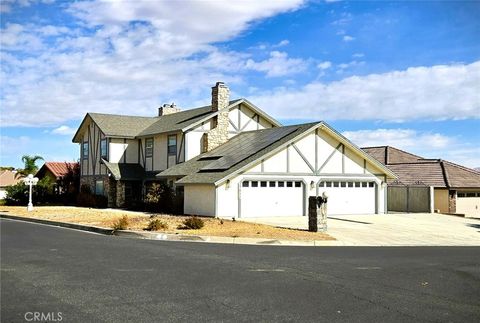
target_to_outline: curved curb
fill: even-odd
[[[174,234],[157,232],[147,232],[128,230],[121,230],[117,231],[99,227],[63,222],[31,218],[2,214],[0,214],[0,218],[43,224],[91,232],[107,235],[113,235],[126,238],[154,240],[173,241],[196,242],[233,244],[254,245],[277,246],[342,246],[344,244],[337,240],[313,240],[305,241],[289,240],[267,239],[236,237],[207,236]]]

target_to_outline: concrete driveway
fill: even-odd
[[[402,214],[330,216],[328,220],[328,233],[338,240],[339,245],[352,246],[480,246],[480,220],[471,218],[465,218],[440,214],[418,213]],[[260,223],[289,228],[308,229],[308,217],[269,217],[261,218],[241,219],[245,221]]]

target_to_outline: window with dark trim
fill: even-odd
[[[95,183],[95,194],[98,195],[104,195],[104,181],[102,180],[97,180]]]
[[[276,187],[276,182],[274,181],[269,181],[269,187]]]
[[[100,148],[101,158],[107,159],[107,139],[105,138],[100,141]]]
[[[251,187],[258,187],[258,182],[256,181],[252,181],[251,183]]]
[[[177,151],[177,139],[176,135],[169,135],[168,138],[168,155],[176,155]]]
[[[267,187],[267,182],[265,181],[261,181],[260,184],[261,187]]]
[[[290,181],[285,182],[287,183],[287,187],[292,187],[293,185],[294,184]]]
[[[82,158],[84,159],[88,159],[89,151],[89,143],[87,142],[83,142],[82,145]]]
[[[153,148],[154,142],[153,138],[147,138],[145,141],[145,157],[152,157],[153,155]]]
[[[296,188],[301,187],[301,183],[302,184],[300,181],[296,181],[295,183],[295,187],[298,187]]]
[[[242,183],[242,187],[249,187],[249,181],[245,181],[243,182]]]
[[[285,186],[285,182],[281,181],[278,182],[278,187],[284,187]]]

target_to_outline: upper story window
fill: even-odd
[[[177,151],[177,140],[176,135],[169,135],[168,138],[168,155],[176,155]]]
[[[108,158],[107,151],[107,139],[105,138],[100,141],[100,146],[101,158],[107,159]]]
[[[145,157],[152,157],[153,155],[153,148],[154,142],[153,138],[147,138],[145,141]]]
[[[89,149],[89,143],[87,142],[83,142],[82,145],[82,158],[84,159],[88,159]]]

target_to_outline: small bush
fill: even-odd
[[[195,216],[193,216],[188,218],[183,221],[183,226],[179,227],[181,229],[200,229],[204,227],[204,222],[202,219]]]
[[[149,223],[146,229],[146,230],[151,231],[166,230],[168,229],[168,225],[166,222],[162,221],[159,219],[151,219]]]
[[[113,229],[116,230],[125,230],[128,228],[129,220],[128,222],[128,218],[125,214],[123,217],[118,220],[118,221],[113,224]]]

